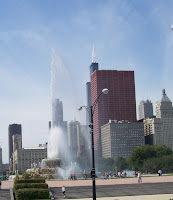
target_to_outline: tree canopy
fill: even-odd
[[[128,161],[129,161],[129,167],[135,170],[145,171],[146,169],[148,172],[149,168],[151,171],[151,168],[155,170],[154,171],[160,166],[161,166],[161,163],[159,165],[158,162],[163,162],[162,161],[163,159],[163,157],[167,156],[172,155],[172,151],[170,148],[166,147],[166,145],[159,144],[157,145],[143,145],[135,149],[132,153]],[[162,159],[160,159],[161,157]]]

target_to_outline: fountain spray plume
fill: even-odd
[[[70,78],[70,82],[71,80],[69,73],[69,72],[62,59],[59,55],[58,56],[52,48],[51,74],[51,126],[49,131],[48,148],[48,159],[46,160],[47,166],[51,168],[53,163],[57,164],[60,159],[61,163],[61,166],[55,166],[57,170],[58,176],[65,178],[63,179],[67,179],[74,169],[74,167],[71,163],[71,158],[70,153],[68,148],[67,129],[67,122],[63,120],[63,104],[61,100],[63,99],[63,101],[67,99],[66,94],[64,95],[64,91],[69,93],[69,85],[67,85],[67,84]],[[66,87],[67,86],[67,88],[63,88]]]

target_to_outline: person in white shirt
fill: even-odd
[[[65,186],[62,186],[62,192],[64,196],[65,199]]]
[[[139,170],[138,173],[138,183],[140,183],[141,182],[142,184],[141,172]]]

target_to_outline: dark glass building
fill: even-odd
[[[9,124],[8,133],[8,137],[9,151],[9,162],[10,164],[10,159],[12,159],[13,153],[13,141],[12,136],[17,134],[22,136],[22,128],[21,124],[11,124],[10,126]],[[22,146],[22,138],[21,140],[21,148]]]
[[[93,105],[93,103],[104,88],[108,88],[110,92],[106,95],[102,95],[99,99],[98,103],[95,109],[93,117],[94,129],[94,139],[95,149],[100,156],[101,154],[101,131],[100,127],[107,123],[111,119],[119,121],[122,120],[127,120],[131,122],[136,122],[136,105],[135,88],[134,71],[128,71],[106,70],[97,70],[92,73],[91,78],[91,101]]]
[[[91,82],[87,82],[86,85],[86,90],[87,104],[88,112],[86,112],[86,124],[89,125],[91,120],[90,115],[91,117],[90,113],[91,101]],[[98,63],[94,62],[92,62],[90,66],[90,76],[91,78],[91,74],[96,70],[98,70],[99,66],[98,68]]]

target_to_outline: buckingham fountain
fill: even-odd
[[[68,148],[67,129],[67,121],[63,121],[63,104],[61,100],[62,98],[65,103],[68,110],[70,105],[69,105],[72,100],[69,101],[68,95],[71,95],[72,90],[68,88],[72,86],[70,74],[61,57],[52,50],[51,74],[51,85],[50,83],[51,95],[50,102],[51,108],[51,120],[49,123],[49,131],[47,151],[47,158],[42,160],[41,168],[37,168],[33,167],[32,169],[26,170],[36,174],[42,176],[46,178],[59,178],[68,179],[71,173],[78,169],[77,168],[76,162],[72,163],[70,152]]]
[[[66,179],[70,176],[70,173],[72,173],[74,169],[74,166],[70,163],[72,163],[70,159],[70,153],[68,149],[67,130],[67,121],[63,121],[63,104],[59,97],[61,96],[64,100],[66,97],[61,91],[67,88],[63,88],[63,86],[67,85],[70,78],[69,73],[67,68],[63,62],[61,57],[59,56],[52,50],[51,74],[51,120],[49,123],[49,129],[48,146],[47,150],[48,158],[42,160],[42,165],[41,163],[42,168],[41,171],[46,174],[46,172],[52,172],[52,177],[56,178],[60,177]]]

